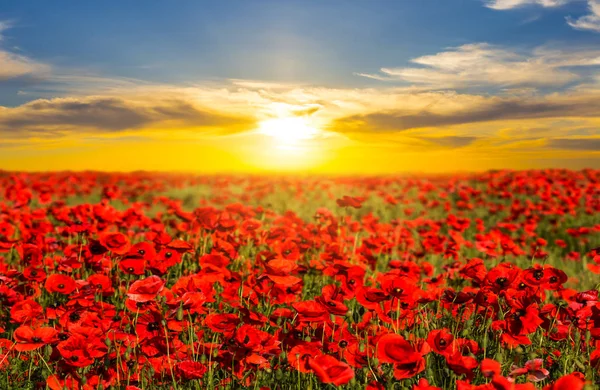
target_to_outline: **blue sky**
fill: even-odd
[[[404,66],[413,58],[473,42],[483,42],[520,48],[528,48],[544,44],[600,45],[600,35],[573,29],[565,21],[566,16],[579,17],[587,12],[586,1],[572,1],[560,7],[544,7],[534,4],[503,11],[488,8],[479,0],[361,1],[176,1],[146,1],[142,3],[133,1],[41,1],[21,0],[4,3],[0,8],[0,20],[9,20],[13,26],[5,35],[4,47],[18,47],[18,51],[41,62],[63,67],[89,70],[97,73],[165,82],[191,82],[208,79],[231,78],[295,82],[334,86],[352,86],[373,85],[372,81],[354,76],[354,72],[371,73],[382,67]],[[11,98],[4,95],[2,103],[10,104]]]
[[[518,160],[520,165],[543,166],[549,160],[572,166],[588,161],[600,165],[600,0],[387,0],[343,1],[334,0],[114,1],[48,1],[18,0],[0,4],[0,151],[5,155],[27,152],[34,156],[41,145],[55,152],[67,144],[89,147],[121,140],[208,139],[224,139],[240,132],[246,134],[272,119],[300,116],[323,134],[324,144],[356,145],[373,148],[392,148],[387,153],[460,153],[470,158],[495,159],[480,166],[497,168]]]

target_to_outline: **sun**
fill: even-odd
[[[260,133],[274,138],[279,144],[284,145],[292,146],[300,144],[303,140],[309,140],[317,137],[320,131],[309,123],[307,119],[303,117],[285,117],[281,118],[274,118],[263,121],[259,124],[258,131]]]

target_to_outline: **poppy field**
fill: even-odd
[[[177,174],[39,173],[0,172],[0,389],[321,389],[536,389],[559,390],[595,389],[600,384],[600,170],[543,170],[426,176],[370,177],[205,176]]]

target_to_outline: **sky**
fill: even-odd
[[[236,172],[274,172],[368,173],[480,171],[489,169],[600,168],[600,0],[383,0],[363,1],[317,0],[130,1],[69,1],[19,0],[0,4],[0,169],[23,171],[66,170]]]

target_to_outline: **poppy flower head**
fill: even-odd
[[[127,293],[128,298],[136,302],[147,302],[153,300],[157,295],[164,288],[165,282],[159,277],[154,275],[144,279],[135,281],[130,287]]]
[[[42,327],[33,329],[28,326],[21,326],[15,330],[13,336],[16,342],[15,349],[20,352],[38,349],[47,344],[50,344],[58,340],[57,337],[58,333],[54,328],[48,327]]]
[[[46,279],[45,286],[46,290],[51,293],[59,293],[67,295],[73,292],[76,288],[76,284],[74,280],[70,276],[58,274],[52,274]]]
[[[122,255],[126,254],[129,250],[131,246],[129,239],[125,235],[121,233],[102,233],[99,238],[99,240],[103,247],[104,247],[113,253],[118,255]]]

